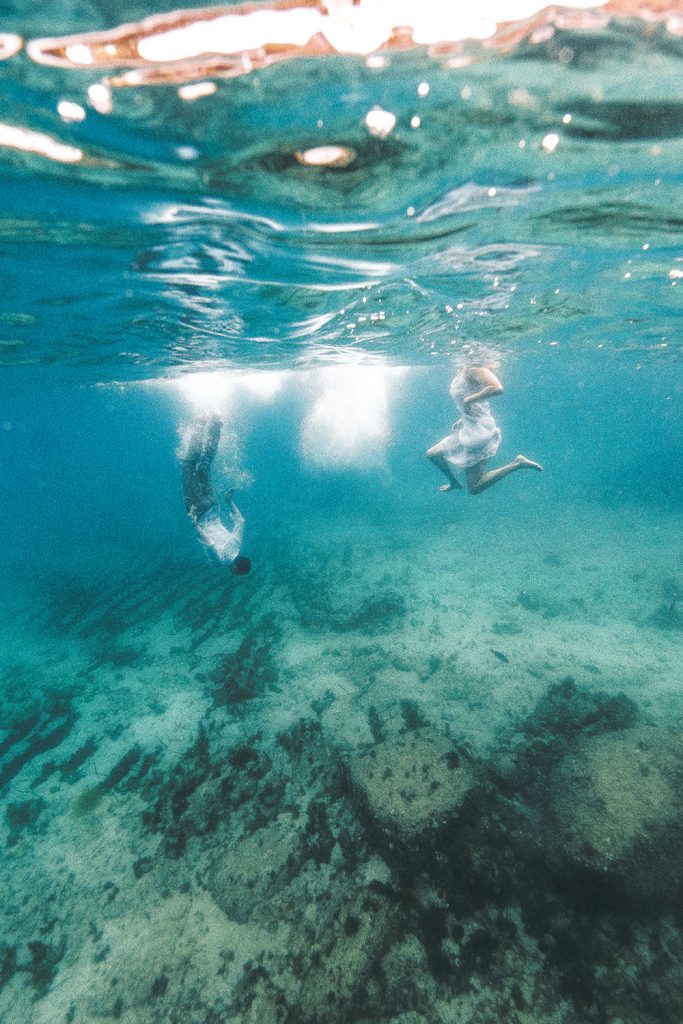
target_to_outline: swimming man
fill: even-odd
[[[203,543],[219,561],[229,563],[235,575],[243,575],[249,572],[251,567],[250,560],[240,554],[245,520],[232,499],[234,491],[230,490],[225,496],[230,503],[231,530],[222,522],[220,503],[213,490],[211,479],[211,468],[217,453],[222,424],[218,416],[210,419],[198,420],[192,427],[181,454],[182,478],[185,507]]]

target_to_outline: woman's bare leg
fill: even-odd
[[[438,450],[438,444],[428,450],[426,453],[427,458],[446,476],[448,483],[443,485],[438,489],[442,492],[447,492],[453,489],[462,489],[463,486],[454,475],[449,463]]]
[[[484,470],[485,460],[467,469],[466,474],[468,489],[471,494],[478,494],[492,486],[507,475],[524,468],[542,471],[543,467],[538,463],[531,460],[522,455],[518,456],[508,464],[488,472]]]

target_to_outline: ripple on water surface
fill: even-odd
[[[75,377],[123,378],[207,362],[291,365],[296,360],[318,361],[345,350],[417,363],[447,355],[467,337],[500,341],[522,350],[551,345],[639,346],[649,351],[676,347],[674,324],[680,308],[680,184],[683,108],[677,96],[681,44],[674,19],[659,11],[654,21],[625,20],[609,8],[597,18],[587,12],[500,32],[485,44],[459,39],[445,47],[405,48],[394,41],[382,56],[306,56],[261,67],[255,61],[236,78],[212,65],[203,80],[191,62],[170,64],[178,81],[146,86],[141,59],[120,34],[35,42],[0,65],[0,169],[7,188],[0,229],[12,252],[0,313],[0,358],[5,366],[44,365]],[[17,31],[39,37],[47,27],[36,12]],[[82,27],[82,16],[64,12],[64,32]],[[121,88],[110,84],[116,72],[140,76]],[[79,64],[77,47],[88,45],[95,57]],[[173,15],[147,35],[180,25]],[[129,4],[119,20],[132,21],[140,12]],[[3,54],[9,58],[17,39],[6,36]],[[91,30],[101,25],[101,15],[92,12]]]

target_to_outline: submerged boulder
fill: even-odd
[[[247,833],[221,844],[205,875],[205,884],[217,904],[230,919],[243,923],[267,910],[273,897],[287,885],[296,869],[298,858],[299,836],[285,815],[281,818],[251,834]]]
[[[554,847],[579,868],[605,875],[622,877],[631,896],[654,896],[658,890],[670,892],[674,880],[671,873],[680,874],[681,809],[683,772],[683,738],[677,731],[648,726],[641,726],[621,731],[590,736],[575,744],[556,765],[551,776],[551,828]]]
[[[409,843],[428,830],[439,828],[458,812],[476,780],[470,762],[449,738],[429,727],[422,727],[381,742],[352,758],[349,766],[353,791],[362,808],[379,829]]]
[[[376,1019],[381,999],[379,991],[371,980],[377,972],[382,956],[395,937],[398,923],[397,910],[383,894],[346,882],[330,888],[324,901],[318,901],[315,910],[315,921],[305,946],[295,950],[293,959],[302,959],[301,977],[297,987],[297,1019],[308,1024],[346,1024],[367,1014]]]

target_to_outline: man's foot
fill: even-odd
[[[450,482],[439,486],[439,490],[442,494],[448,492],[454,489],[463,489],[463,485],[456,479]]]
[[[515,463],[521,468],[527,468],[534,469],[538,471],[543,471],[543,467],[538,463],[527,458],[521,454],[516,456]]]

